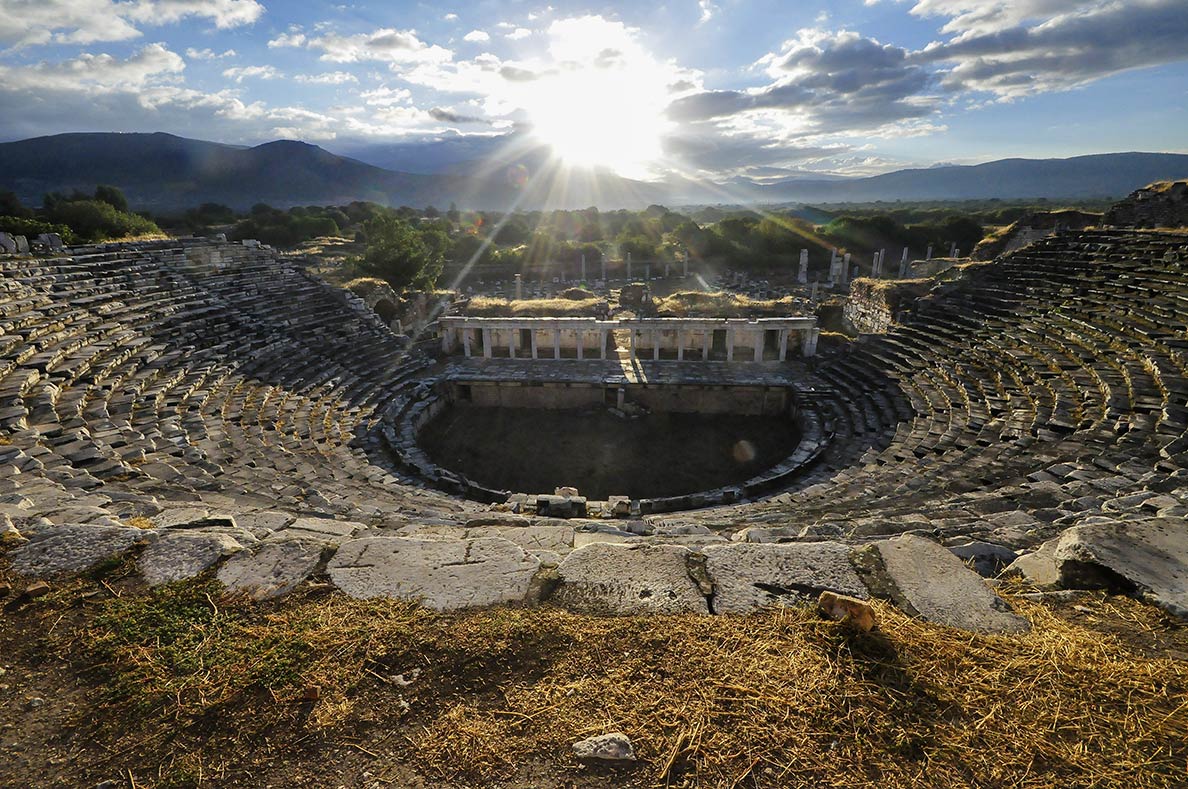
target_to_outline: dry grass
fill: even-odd
[[[684,291],[656,300],[655,304],[658,315],[670,317],[777,317],[802,314],[805,310],[796,304],[792,296],[776,300],[756,300],[743,295],[720,291],[716,292]]]
[[[52,648],[101,667],[110,686],[105,715],[133,726],[134,736],[159,758],[182,762],[245,750],[261,731],[306,740],[309,731],[350,732],[359,720],[377,720],[408,743],[401,757],[432,777],[491,785],[526,763],[569,764],[568,745],[579,737],[620,729],[633,739],[642,762],[621,785],[736,787],[1163,787],[1184,786],[1188,753],[1188,635],[1155,609],[1123,598],[1089,597],[1083,614],[1017,602],[1035,629],[1022,637],[979,636],[914,621],[887,605],[875,604],[882,630],[864,637],[821,619],[808,607],[747,617],[597,618],[550,610],[493,609],[446,617],[392,601],[351,601],[336,594],[291,599],[270,610],[220,598],[216,584],[196,584],[107,599],[78,630],[57,624]],[[45,621],[62,618],[56,606],[71,606],[66,592],[46,598]],[[303,717],[296,704],[313,686],[320,692]],[[201,734],[213,725],[222,738]]]
[[[467,315],[477,317],[600,317],[606,312],[607,306],[606,302],[599,298],[570,299],[564,298],[512,300],[491,297],[477,296],[471,299],[463,312]]]

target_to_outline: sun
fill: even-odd
[[[658,61],[639,44],[633,30],[621,24],[590,16],[554,23],[549,31],[552,63],[530,82],[521,86],[518,104],[526,113],[536,137],[551,147],[562,161],[575,166],[608,168],[623,176],[646,177],[662,155],[662,140],[669,126],[664,113],[672,98],[667,87],[675,80],[672,65]]]
[[[666,126],[663,117],[665,98],[648,85],[632,80],[622,71],[594,70],[590,72],[571,72],[549,77],[540,85],[526,108],[535,136],[550,146],[559,158],[568,164],[583,167],[605,167],[623,176],[644,177],[662,154],[661,142]]]

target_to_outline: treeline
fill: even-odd
[[[66,244],[98,242],[113,239],[161,233],[160,228],[147,216],[131,212],[124,194],[116,187],[100,185],[90,194],[76,190],[72,194],[51,193],[44,196],[42,206],[38,209],[27,208],[12,192],[0,192],[0,232],[33,237],[43,233],[58,233]]]

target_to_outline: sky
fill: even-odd
[[[1046,158],[1115,151],[1188,151],[1188,0],[841,0],[669,0],[655,4],[471,0],[463,2],[281,2],[277,0],[0,0],[0,141],[74,131],[159,131],[228,143],[255,144],[281,138],[306,140],[333,151],[457,136],[539,140],[574,164],[607,167],[627,176],[768,180],[806,172],[855,175],[946,163],[973,163],[1011,157]]]

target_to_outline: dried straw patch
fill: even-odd
[[[477,317],[598,317],[604,314],[607,308],[606,302],[599,298],[574,299],[566,298],[510,300],[498,298],[477,296],[470,300],[464,311],[466,315]]]
[[[355,736],[359,722],[378,719],[405,744],[399,758],[430,777],[490,786],[530,763],[573,767],[568,745],[578,738],[617,729],[629,734],[641,763],[617,779],[622,786],[813,787],[1170,787],[1188,784],[1188,633],[1154,608],[1123,598],[1089,598],[1089,614],[1057,611],[1021,600],[1016,605],[1035,625],[1030,634],[1014,637],[980,636],[914,621],[888,605],[876,604],[881,630],[864,637],[818,617],[809,606],[745,617],[591,617],[548,609],[493,609],[446,616],[392,601],[353,601],[336,594],[288,599],[270,610],[218,597],[217,584],[195,584],[105,600],[79,630],[58,626],[52,648],[99,666],[110,685],[104,715],[148,729],[162,759],[247,758],[261,731],[305,741],[312,730],[325,736]],[[61,618],[48,604],[45,620]]]
[[[757,300],[741,295],[722,291],[716,292],[684,291],[656,300],[655,307],[659,315],[673,317],[778,317],[801,314],[805,311],[792,296],[774,300]]]

